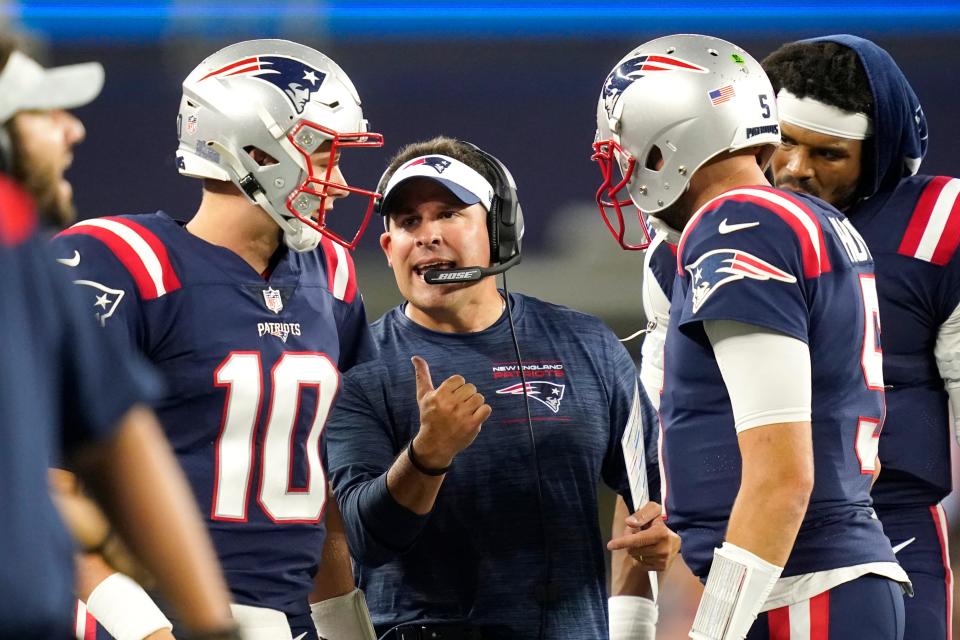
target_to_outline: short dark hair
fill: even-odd
[[[495,184],[496,177],[492,169],[479,151],[471,145],[456,139],[441,135],[428,140],[411,143],[403,147],[392,158],[381,180],[381,187],[384,188],[397,169],[405,163],[417,157],[434,154],[445,155],[461,162],[478,172],[491,184]]]
[[[794,42],[782,46],[765,58],[761,64],[771,81],[775,94],[783,88],[799,98],[808,97],[849,112],[861,112],[872,116],[874,100],[868,77],[858,54],[852,49],[836,42],[819,41],[815,42]]]

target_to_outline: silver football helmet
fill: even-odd
[[[781,141],[773,89],[759,63],[741,48],[718,38],[700,35],[674,35],[651,40],[628,53],[606,77],[597,106],[597,131],[592,159],[599,163],[603,180],[596,197],[604,222],[624,249],[643,250],[649,245],[650,236],[644,216],[662,211],[675,202],[688,187],[691,177],[704,163],[720,153],[758,145],[777,145]],[[646,240],[637,245],[624,240],[624,206],[635,205]],[[775,146],[771,146],[762,161],[768,162]],[[619,170],[620,178],[614,175],[614,164]],[[625,187],[628,198],[620,194]]]
[[[336,180],[338,155],[345,147],[381,147],[382,135],[368,132],[359,97],[350,79],[336,63],[315,49],[285,40],[251,40],[228,46],[205,59],[183,82],[183,95],[177,120],[179,143],[176,162],[181,175],[230,181],[271,216],[281,228],[287,245],[298,252],[314,249],[322,234],[349,248],[353,248],[366,226],[378,194],[374,191],[347,186]],[[345,238],[326,227],[326,214],[335,198],[345,192],[370,199],[355,236]],[[310,154],[330,149],[326,168],[314,167]],[[257,148],[276,162],[260,164],[250,155]]]

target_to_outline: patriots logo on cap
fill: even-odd
[[[639,55],[626,60],[616,67],[608,76],[603,87],[603,98],[608,117],[612,117],[613,109],[621,94],[635,81],[653,72],[674,71],[685,71],[699,73],[708,73],[707,69],[703,67],[670,55]]]
[[[696,313],[713,293],[723,285],[745,278],[757,280],[774,280],[787,283],[793,283],[797,281],[794,276],[747,252],[730,249],[717,249],[705,253],[693,264],[685,268],[692,276],[692,312]]]
[[[404,169],[419,165],[425,165],[433,168],[440,174],[452,164],[448,159],[436,156],[426,156],[412,161],[403,167]]]
[[[239,76],[246,76],[262,80],[274,85],[286,95],[298,114],[302,113],[314,93],[319,90],[326,77],[325,73],[299,60],[277,55],[264,55],[245,58],[231,63],[204,76],[201,81],[214,77],[223,78]]]

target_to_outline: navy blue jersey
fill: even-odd
[[[370,356],[371,345],[362,303],[354,282],[352,262],[344,249],[324,239],[321,250],[306,253],[284,252],[266,280],[235,253],[203,241],[163,213],[89,220],[79,223],[53,240],[57,256],[86,298],[88,307],[106,331],[124,336],[143,351],[165,376],[170,391],[155,407],[207,523],[235,603],[279,609],[291,616],[308,612],[307,601],[325,537],[323,518],[327,485],[322,457],[322,432],[339,385],[339,372]]]
[[[114,341],[101,334],[81,306],[68,282],[56,271],[46,245],[35,233],[36,220],[29,198],[5,178],[0,178],[0,313],[0,422],[3,440],[0,449],[0,508],[3,512],[0,541],[0,638],[55,638],[69,632],[73,582],[73,541],[64,529],[49,496],[47,469],[51,459],[111,436],[123,415],[137,402],[145,400],[158,391],[156,378]]]
[[[872,494],[878,504],[935,504],[951,491],[950,440],[947,393],[933,353],[939,328],[960,304],[960,260],[956,251],[960,238],[960,180],[943,177],[917,176],[904,179],[894,191],[880,193],[851,210],[850,220],[868,243],[876,261],[877,285],[882,319],[887,418],[879,449],[883,470]]]
[[[327,434],[331,475],[355,556],[360,581],[379,633],[401,622],[427,619],[466,620],[486,628],[485,638],[537,638],[542,614],[535,592],[545,580],[544,550],[536,481],[521,383],[506,313],[485,331],[467,334],[437,333],[407,319],[401,307],[391,311],[372,326],[380,357],[345,374],[342,391]],[[597,519],[597,485],[603,481],[631,502],[621,438],[627,427],[654,424],[655,416],[637,384],[634,363],[612,333],[596,318],[513,293],[514,319],[523,360],[535,436],[556,599],[548,608],[545,638],[607,638],[604,550]],[[412,355],[420,355],[429,363],[434,384],[458,373],[477,386],[493,410],[474,442],[455,458],[431,513],[420,517],[393,501],[386,489],[385,473],[420,428]],[[645,431],[641,455],[647,457],[652,499],[659,499],[655,431]]]
[[[706,577],[715,547],[720,547],[740,481],[741,461],[729,396],[701,322],[708,320],[731,320],[769,328],[808,343],[812,368],[812,430],[816,481],[804,520],[783,573],[784,577],[895,559],[879,523],[872,515],[869,490],[883,414],[883,383],[872,260],[865,244],[843,216],[817,199],[765,188],[753,187],[731,190],[710,203],[688,225],[681,240],[665,352],[665,381],[660,410],[663,423],[662,463],[667,480],[664,490],[669,524],[683,537],[683,557],[696,575]]]

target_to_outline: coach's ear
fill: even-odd
[[[391,236],[389,232],[385,231],[380,235],[379,242],[382,249],[386,257],[388,265],[392,268],[392,263],[390,255],[391,240]]]

